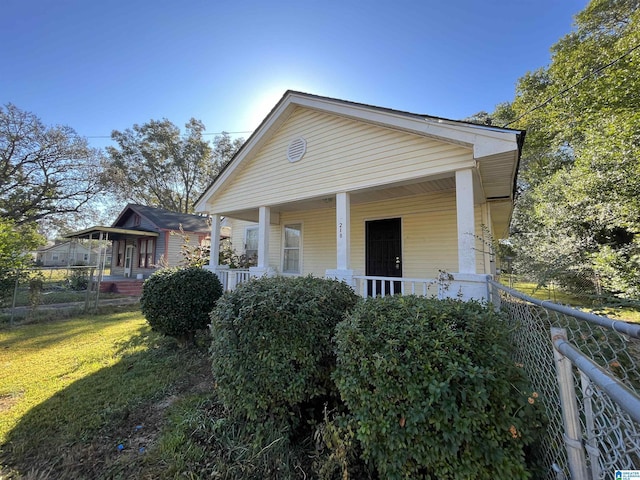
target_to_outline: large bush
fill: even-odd
[[[45,239],[37,233],[36,225],[22,225],[18,226],[11,219],[5,218],[0,218],[0,306],[5,306],[5,304],[9,304],[13,295],[17,280],[29,277],[26,269],[32,266],[33,260],[29,252],[37,248],[44,243]]]
[[[207,270],[196,267],[187,268],[169,268],[156,271],[144,282],[141,300],[141,309],[152,329],[169,336],[175,337],[182,343],[187,343],[192,341],[196,331],[207,327],[210,313],[223,292],[222,285],[215,274]]]
[[[509,358],[505,335],[497,314],[479,303],[429,299],[415,296],[370,299],[358,305],[347,319],[336,328],[337,367],[334,376],[342,398],[348,408],[366,459],[374,464],[381,479],[414,478],[489,479],[500,478],[527,478],[523,446],[533,439],[531,430],[537,426],[532,416],[538,394],[528,391],[520,371]]]
[[[268,420],[276,428],[285,430],[297,426],[301,420],[321,413],[323,402],[337,396],[331,375],[336,363],[331,341],[335,326],[356,303],[358,298],[350,287],[343,283],[311,277],[275,277],[255,280],[241,285],[221,298],[211,316],[212,344],[211,350],[213,371],[221,400],[243,418],[260,424]]]

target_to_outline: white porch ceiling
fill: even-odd
[[[352,205],[386,200],[435,192],[451,190],[455,190],[455,178],[451,173],[445,176],[441,176],[427,180],[407,182],[400,184],[380,186],[359,191],[350,192]],[[270,205],[272,214],[278,214],[284,212],[304,211],[329,208],[335,208],[335,195],[308,199],[277,205]],[[258,222],[258,209],[247,210],[223,213],[221,214],[234,218]]]

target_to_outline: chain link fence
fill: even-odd
[[[18,317],[33,317],[49,305],[72,304],[80,305],[81,310],[87,311],[90,306],[95,306],[100,294],[98,290],[96,281],[100,272],[95,266],[70,266],[58,268],[37,268],[27,269],[16,273],[11,280],[3,283],[3,287],[0,293],[0,314],[11,322]]]
[[[612,478],[616,470],[640,470],[640,339],[640,326],[595,315],[530,297],[492,281],[490,288],[493,303],[506,312],[516,353],[514,361],[523,367],[545,408],[548,421],[546,439],[538,455],[545,466],[547,479],[586,479],[595,480]],[[569,365],[570,390],[562,390],[560,377],[561,365]],[[571,424],[571,408],[575,405],[575,424]]]

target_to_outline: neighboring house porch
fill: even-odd
[[[210,232],[209,219],[204,216],[171,212],[163,209],[134,204],[129,204],[124,208],[110,227],[96,226],[67,235],[68,238],[91,240],[97,239],[112,244],[112,256],[110,265],[101,264],[100,272],[106,266],[110,266],[110,274],[107,278],[100,274],[100,290],[129,294],[141,294],[143,281],[159,267],[171,267],[179,265],[183,259],[181,250],[187,238],[190,246],[210,246]],[[179,235],[181,228],[184,236]]]

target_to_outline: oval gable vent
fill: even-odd
[[[293,163],[299,161],[303,157],[306,152],[306,141],[303,137],[298,137],[290,142],[287,151],[287,157],[289,161]]]

